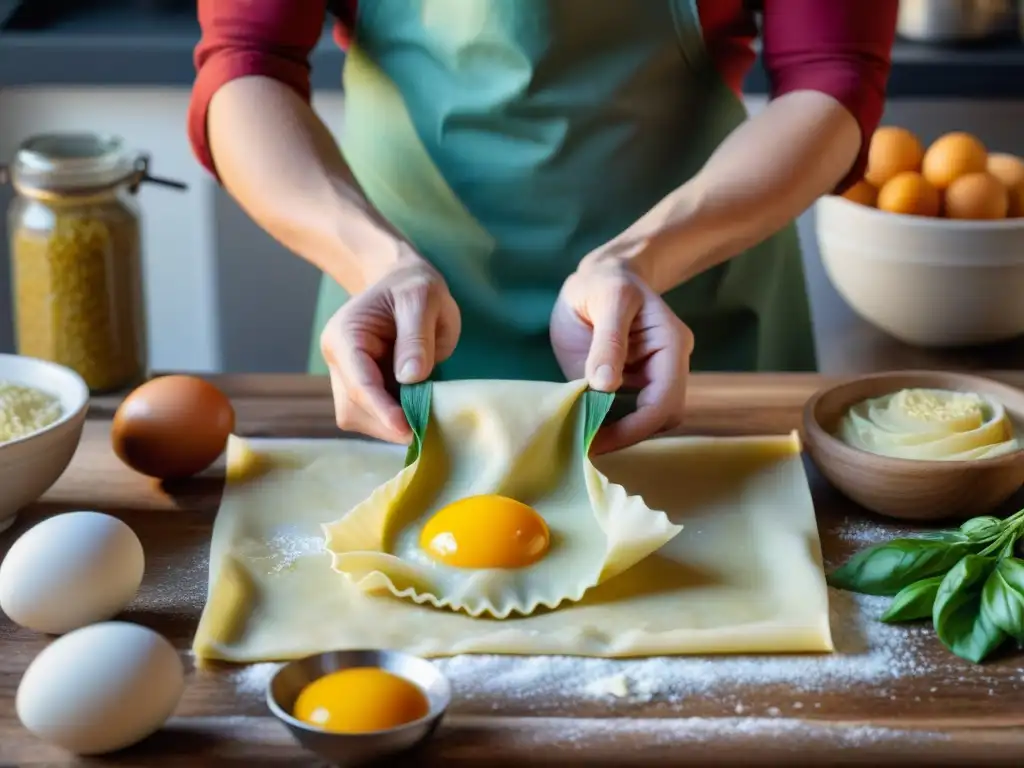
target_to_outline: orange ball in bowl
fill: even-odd
[[[983,220],[995,220],[1005,218],[1008,210],[1009,196],[1006,187],[992,174],[985,172],[964,175],[954,180],[946,190],[944,197],[944,213],[947,218],[954,219]]]
[[[991,153],[987,159],[987,170],[1009,188],[1017,187],[1024,184],[1024,160],[1011,154],[1003,153]]]
[[[860,180],[848,188],[842,195],[845,199],[870,207],[874,207],[877,201],[878,191],[874,186],[865,180]]]
[[[924,152],[923,146],[918,138],[909,130],[893,126],[884,126],[877,129],[871,139],[869,146],[867,165],[864,176],[865,180],[875,188],[879,188],[901,172],[920,170]]]
[[[877,207],[881,210],[893,213],[932,217],[938,216],[941,202],[940,192],[920,174],[913,171],[906,171],[895,176],[880,189],[878,194]]]
[[[965,132],[953,132],[944,135],[929,146],[924,155],[921,168],[923,177],[939,190],[944,190],[956,179],[967,174],[983,172],[987,170],[987,151],[983,143],[972,135]]]
[[[993,153],[988,156],[987,171],[1000,180],[1008,190],[1009,196],[1009,204],[1007,216],[1013,218],[1024,216],[1024,160],[1013,155],[1002,153]]]

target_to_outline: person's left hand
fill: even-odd
[[[620,449],[679,426],[683,421],[685,393],[693,342],[693,334],[660,297],[620,260],[609,258],[584,262],[564,283],[552,314],[550,332],[553,349],[560,366],[569,380],[585,378],[592,389],[609,392],[625,387],[640,390],[635,411],[617,422],[604,426],[595,438],[592,451],[596,454]]]

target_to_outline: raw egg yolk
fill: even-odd
[[[429,703],[425,694],[416,684],[385,670],[373,667],[345,669],[319,678],[302,690],[294,706],[293,717],[305,723],[334,733],[366,733],[387,730],[415,721],[427,715],[429,711]]]
[[[550,542],[549,530],[543,518],[531,507],[513,499],[497,495],[481,495],[462,499],[441,509],[424,526],[420,539],[420,546],[436,560],[453,567],[480,569],[525,567],[539,560],[547,552]]]

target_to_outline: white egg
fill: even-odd
[[[23,726],[39,738],[80,755],[109,753],[130,746],[157,731],[175,711],[184,689],[184,669],[178,653],[166,639],[148,628],[126,622],[107,622],[79,629],[55,640],[34,659],[23,676],[16,694],[16,712]]]
[[[119,519],[99,512],[80,511],[53,516],[35,525],[14,542],[0,566],[0,608],[15,623],[38,632],[59,634],[114,617],[134,599],[142,580],[145,561],[141,543],[131,528]]]

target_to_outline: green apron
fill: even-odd
[[[705,49],[694,0],[362,0],[344,72],[345,124],[340,146],[369,200],[443,274],[462,314],[462,332],[454,355],[434,371],[437,379],[482,378],[564,380],[549,343],[549,317],[560,287],[586,253],[616,236],[698,171],[717,146],[747,117],[743,104],[716,72]],[[693,331],[697,343],[691,361],[693,370],[815,370],[815,361],[808,303],[795,227],[791,225],[758,246],[666,293],[664,299]],[[326,276],[321,283],[310,358],[311,373],[327,372],[318,345],[319,332],[348,295]]]

